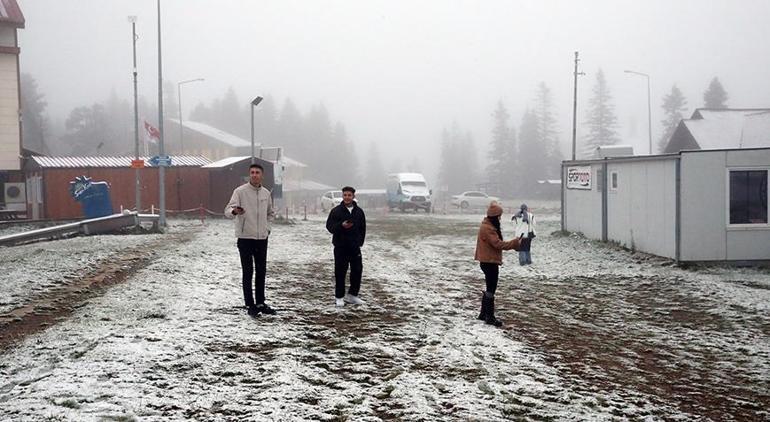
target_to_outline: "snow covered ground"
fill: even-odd
[[[673,267],[669,261],[619,249],[574,236],[558,236],[559,215],[539,215],[539,237],[534,241],[532,267],[518,267],[515,252],[506,255],[498,291],[498,317],[506,323],[500,330],[476,321],[483,275],[472,258],[480,215],[370,215],[364,254],[363,306],[334,309],[331,244],[321,217],[273,228],[268,257],[268,301],[280,314],[251,319],[241,307],[240,270],[230,221],[208,220],[206,224],[174,219],[169,235],[88,237],[0,249],[2,291],[0,315],[83,273],[82,265],[100,265],[127,251],[155,244],[152,260],[125,280],[75,308],[68,317],[0,354],[0,420],[173,420],[379,420],[638,419],[769,419],[770,398],[770,274],[766,270],[713,268],[689,270]],[[188,241],[157,243],[174,234],[187,236]]]

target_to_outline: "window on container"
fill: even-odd
[[[768,188],[767,184],[768,180],[768,170],[750,170],[748,171],[730,171],[730,210],[730,224],[768,224]]]
[[[610,173],[610,188],[613,192],[618,190],[618,171],[614,171]]]

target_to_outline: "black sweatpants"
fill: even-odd
[[[266,262],[268,243],[268,239],[245,239],[239,238],[237,242],[242,268],[242,281],[244,300],[246,306],[253,306],[265,303],[265,290]],[[252,275],[254,275],[255,281],[255,287],[252,296]]]
[[[498,284],[499,272],[499,264],[493,263],[487,263],[481,262],[480,266],[485,276],[486,286],[486,290],[490,295],[494,295]]]
[[[350,286],[348,293],[354,296],[358,296],[360,288],[362,276],[362,257],[360,248],[353,249],[336,247],[334,249],[335,273],[335,297],[339,299],[345,297],[345,280],[348,268],[350,268]]]

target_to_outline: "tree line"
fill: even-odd
[[[535,97],[520,118],[518,129],[511,123],[512,117],[503,101],[499,100],[492,114],[492,127],[488,141],[488,165],[481,171],[477,170],[477,149],[470,133],[460,129],[456,123],[442,131],[440,154],[439,183],[442,191],[453,194],[468,190],[482,190],[492,194],[505,196],[536,195],[541,181],[559,178],[560,163],[563,158],[560,150],[559,129],[556,122],[554,107],[550,90],[542,81],[537,87]],[[598,146],[614,145],[620,142],[619,127],[610,90],[604,72],[598,69],[583,126],[588,130],[581,141],[583,147],[577,158],[589,158]],[[663,128],[658,144],[658,152],[664,149],[686,110],[687,100],[677,86],[673,85],[669,93],[663,98],[662,109],[664,113]],[[714,76],[703,95],[703,108],[726,109],[728,95],[718,78]]]
[[[133,102],[119,97],[113,92],[104,100],[74,108],[68,115],[59,134],[53,134],[52,126],[46,112],[47,105],[43,94],[39,92],[36,81],[26,73],[21,78],[24,146],[37,153],[52,155],[134,155],[134,121]],[[353,180],[360,180],[358,162],[353,141],[349,138],[345,125],[340,121],[334,121],[324,104],[316,104],[304,113],[288,97],[279,108],[271,95],[267,95],[255,110],[255,141],[269,147],[283,147],[285,154],[308,165],[305,177],[328,184],[336,185]],[[245,139],[250,140],[251,106],[246,99],[239,99],[233,88],[229,88],[223,95],[207,104],[201,102],[194,107],[187,119],[207,124]],[[157,105],[141,96],[138,100],[140,120],[140,140],[144,136],[143,119],[157,127]],[[174,82],[167,81],[164,85],[164,116],[174,118],[179,116]]]
[[[487,166],[481,170],[476,145],[472,135],[455,122],[441,131],[440,144],[436,150],[439,162],[438,187],[449,193],[480,189],[503,195],[529,194],[540,180],[559,178],[559,164],[562,159],[556,113],[550,89],[542,81],[536,88],[534,97],[518,120],[518,130],[506,105],[500,100],[492,112]],[[319,103],[302,112],[289,97],[279,105],[269,94],[255,110],[256,141],[267,146],[281,146],[288,156],[308,164],[307,178],[334,185],[354,180],[367,187],[382,188],[387,172],[422,170],[416,157],[407,164],[396,161],[385,165],[376,143],[355,142],[350,139],[344,124],[333,119],[324,104]],[[60,127],[53,127],[46,111],[47,104],[33,76],[21,74],[22,129],[25,148],[38,153],[53,155],[132,155],[134,150],[133,102],[120,97],[113,91],[103,100],[73,108]],[[584,124],[588,131],[581,140],[584,157],[598,146],[617,144],[620,140],[612,96],[603,72],[598,69]],[[209,103],[198,103],[188,116],[190,120],[208,124],[246,139],[250,137],[250,104],[231,88]],[[664,113],[658,149],[662,150],[687,109],[687,100],[675,84],[665,96],[661,105]],[[715,109],[727,108],[728,94],[715,76],[703,94],[703,107]],[[164,111],[166,116],[178,118],[175,84],[167,80],[164,86]],[[157,126],[157,103],[139,97],[140,118]],[[357,152],[364,156],[360,167]]]

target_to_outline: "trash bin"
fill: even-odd
[[[75,180],[70,182],[70,193],[75,200],[80,203],[83,213],[86,218],[94,218],[112,215],[113,213],[109,190],[109,184],[106,182],[93,182],[88,176],[78,176]]]

